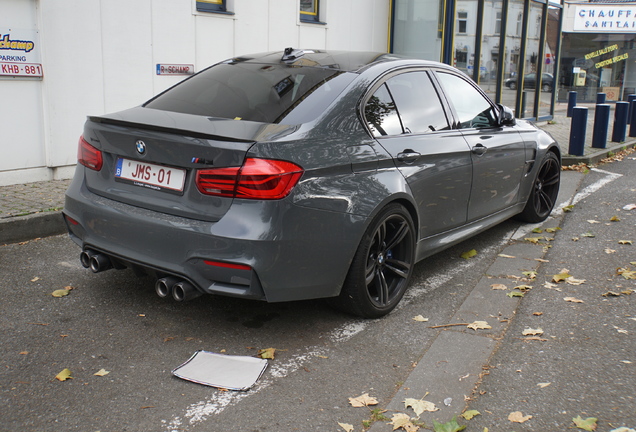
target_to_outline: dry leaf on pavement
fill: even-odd
[[[545,332],[540,328],[536,329],[528,328],[522,332],[522,335],[527,336],[532,336],[541,335]]]
[[[349,398],[349,402],[351,406],[356,407],[361,407],[373,405],[377,405],[378,403],[377,399],[368,395],[368,393],[367,393],[355,398]]]
[[[467,328],[475,330],[482,329],[491,329],[492,327],[485,321],[476,321],[472,323],[467,325]]]
[[[393,430],[396,430],[400,428],[404,429],[407,432],[415,432],[419,430],[419,427],[413,424],[410,418],[407,414],[402,413],[398,413],[393,415],[391,422],[393,426]]]
[[[436,404],[426,401],[412,398],[408,398],[404,400],[405,408],[411,407],[414,411],[418,418],[424,412],[434,412],[440,410],[434,405]]]
[[[580,303],[585,303],[581,300],[573,297],[566,297],[563,299],[567,302]]]
[[[342,427],[346,432],[353,432],[354,430],[354,429],[353,425],[349,424],[343,423],[338,422],[338,425]]]
[[[60,381],[65,381],[68,379],[72,379],[72,372],[67,368],[58,373],[55,378]]]
[[[533,417],[530,415],[525,416],[519,411],[515,412],[512,412],[508,417],[509,421],[517,423],[523,423],[531,419]]]

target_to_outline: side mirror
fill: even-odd
[[[512,126],[516,124],[516,121],[512,110],[508,107],[498,103],[499,113],[499,122],[500,126]]]

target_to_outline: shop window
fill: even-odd
[[[468,13],[466,12],[458,12],[458,33],[462,34],[466,34],[467,32],[467,23]]]
[[[522,31],[523,19],[523,13],[520,12],[517,17],[516,28],[516,34],[517,36],[521,36]]]
[[[464,70],[467,68],[467,51],[463,50],[456,50],[455,52],[456,66],[458,68]]]
[[[234,13],[228,10],[227,0],[196,0],[196,7],[197,11],[204,12],[221,13],[228,14],[232,14]]]
[[[323,24],[320,20],[320,0],[300,0],[300,21],[304,22],[313,23]]]

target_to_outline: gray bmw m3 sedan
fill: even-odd
[[[392,311],[403,296],[417,262],[513,216],[531,223],[546,219],[554,207],[560,180],[560,149],[553,138],[527,121],[516,120],[508,108],[493,103],[474,82],[456,69],[440,63],[399,57],[391,54],[290,49],[284,51],[236,57],[209,67],[137,107],[107,115],[88,117],[78,147],[78,168],[66,195],[64,215],[71,238],[81,247],[80,262],[94,272],[128,268],[153,277],[157,294],[182,301],[207,293],[273,302],[326,298],[339,309],[364,317],[380,317]]]

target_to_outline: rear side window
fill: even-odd
[[[215,65],[184,81],[156,97],[143,106],[149,108],[211,117],[273,123],[298,124],[313,120],[325,110],[354,78],[355,74],[327,68],[289,66],[285,64],[263,64],[237,61]]]
[[[426,71],[416,71],[404,73],[393,77],[386,82],[395,102],[406,133],[413,133],[417,134],[449,129],[449,124],[438,95]]]

